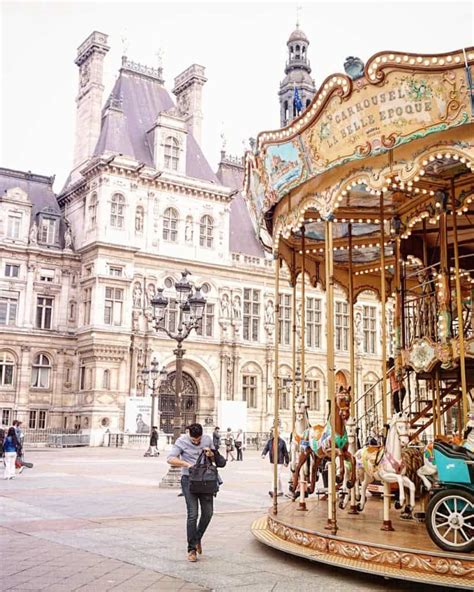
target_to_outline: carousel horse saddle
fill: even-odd
[[[457,445],[444,442],[440,442],[436,441],[434,445],[435,450],[450,458],[455,459],[467,461],[474,461],[474,453],[470,451],[466,448]]]
[[[368,453],[370,454],[379,452],[381,448],[384,448],[380,445],[368,445],[367,448]]]

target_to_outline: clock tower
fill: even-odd
[[[76,130],[73,166],[75,171],[92,156],[100,133],[102,102],[104,88],[103,83],[103,66],[104,58],[109,49],[107,44],[108,36],[102,33],[95,31],[79,46],[75,62],[79,69],[79,84],[76,102],[77,106],[76,115]]]

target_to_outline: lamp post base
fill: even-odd
[[[176,489],[181,489],[181,468],[177,467],[170,466],[169,470],[164,476],[159,484],[159,488]]]

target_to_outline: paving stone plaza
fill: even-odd
[[[252,591],[259,592],[303,590],[317,591],[410,590],[440,592],[440,588],[378,578],[315,564],[286,555],[260,544],[249,532],[253,520],[265,513],[269,505],[270,464],[255,451],[245,452],[244,462],[231,462],[221,473],[225,483],[216,500],[214,517],[203,541],[204,553],[196,564],[190,564],[186,557],[184,500],[175,491],[159,489],[158,484],[168,468],[163,454],[158,458],[143,458],[143,451],[107,448],[45,449],[28,450],[27,458],[34,463],[34,469],[26,470],[13,481],[0,481],[0,517],[1,591],[45,590],[49,592],[100,592],[108,590],[138,592],[144,590],[169,591],[181,590]]]

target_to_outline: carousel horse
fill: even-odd
[[[316,481],[317,470],[322,459],[331,457],[331,447],[333,439],[331,433],[331,422],[329,416],[325,426],[315,425],[304,432],[299,459],[293,477],[292,491],[296,492],[298,485],[298,478],[301,468],[311,455],[314,459],[311,472],[311,480],[308,493],[314,492]],[[345,461],[350,462],[350,477],[347,481],[347,488],[352,488],[355,482],[355,459],[348,449],[349,443],[345,424],[350,417],[351,387],[347,388],[341,386],[336,396],[335,438],[336,452],[339,462],[339,466],[336,473],[336,482],[340,484],[344,481],[345,467]]]
[[[305,432],[311,427],[307,413],[307,408],[305,404],[304,397],[298,395],[295,400],[295,422],[294,429],[290,436],[290,449],[289,453],[290,459],[290,471],[292,476],[290,483],[292,483],[298,460],[301,450]],[[303,478],[307,481],[309,470],[308,466],[309,462],[305,462],[302,467]]]
[[[351,473],[350,461],[344,460],[345,465],[344,478],[339,494],[340,499],[339,504],[339,509],[345,509],[350,498],[350,491],[348,487],[348,477]],[[346,427],[348,442],[348,449],[354,458],[357,451],[357,430],[355,418],[351,417],[346,421]],[[357,479],[353,487],[356,487],[356,497],[358,496]]]
[[[418,469],[417,474],[421,480],[427,491],[430,491],[438,471],[435,461],[434,452],[434,441],[430,441],[424,448],[423,455],[424,464]],[[440,435],[436,436],[435,441],[439,441],[464,447],[471,451],[474,451],[474,419],[472,419],[468,422],[464,441],[456,436],[444,436]]]
[[[399,490],[399,499],[394,503],[397,510],[406,505],[400,517],[411,520],[415,501],[415,486],[412,480],[407,476],[407,468],[403,461],[403,447],[409,443],[409,421],[407,416],[402,413],[394,414],[390,422],[386,440],[385,446],[365,446],[356,453],[356,458],[358,465],[358,473],[360,484],[360,500],[357,507],[359,511],[363,511],[367,499],[366,495],[368,484],[377,479],[389,484],[398,482]],[[405,487],[409,490],[409,503],[405,505]]]

